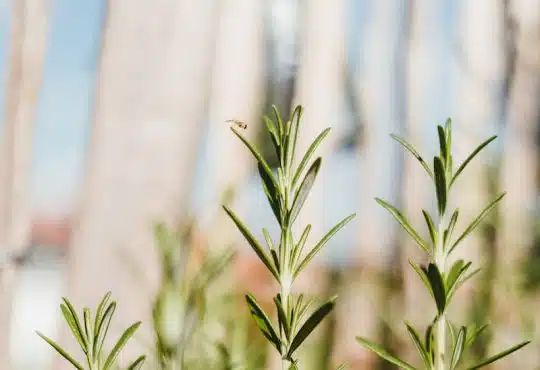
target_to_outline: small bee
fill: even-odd
[[[243,129],[243,130],[247,129],[247,125],[245,122],[238,120],[234,119],[230,119],[230,120],[225,121],[232,124],[230,125]]]

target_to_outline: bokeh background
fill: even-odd
[[[485,269],[457,298],[450,315],[459,323],[491,321],[492,329],[468,354],[472,360],[529,337],[534,342],[493,369],[540,369],[540,246],[538,222],[538,128],[540,121],[540,0],[173,0],[1,0],[0,5],[0,85],[1,142],[0,169],[0,369],[60,369],[57,355],[33,333],[37,329],[64,343],[69,343],[58,306],[61,296],[68,295],[77,306],[94,305],[108,289],[119,302],[116,324],[120,329],[139,319],[145,322],[134,347],[153,341],[149,307],[158,285],[160,267],[152,232],[153,222],[160,221],[173,225],[192,218],[196,231],[192,249],[206,251],[232,246],[239,252],[212,294],[253,292],[267,303],[277,291],[269,275],[221,210],[221,202],[230,201],[251,228],[277,230],[250,155],[229,130],[228,119],[239,119],[248,125],[246,132],[271,159],[269,140],[263,133],[262,117],[274,103],[286,118],[296,103],[305,106],[300,143],[303,149],[324,127],[334,128],[319,152],[324,158],[324,166],[300,220],[314,224],[312,242],[346,214],[357,212],[357,218],[334,238],[299,282],[299,289],[322,296],[340,295],[333,318],[319,328],[302,353],[304,369],[326,369],[345,361],[351,369],[390,369],[354,341],[357,334],[375,339],[418,364],[402,321],[409,320],[424,328],[436,310],[406,261],[410,258],[422,262],[425,258],[373,199],[376,195],[400,206],[418,228],[423,227],[421,209],[434,210],[434,193],[421,167],[390,139],[389,132],[407,137],[430,159],[438,150],[436,126],[453,117],[455,161],[461,162],[475,146],[493,134],[500,138],[478,156],[455,186],[451,201],[462,209],[457,227],[462,229],[501,189],[509,193],[458,253]],[[241,335],[250,346],[242,355],[257,357],[259,368],[277,368],[273,351],[248,324]],[[213,311],[238,326],[249,314],[242,304]]]

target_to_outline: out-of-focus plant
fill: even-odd
[[[155,236],[157,245],[161,258],[161,285],[153,305],[153,325],[156,338],[156,355],[160,367],[165,370],[173,370],[203,368],[208,368],[212,362],[207,349],[195,350],[201,346],[195,345],[193,339],[198,330],[202,327],[207,309],[207,288],[212,281],[219,277],[232,260],[234,253],[229,248],[215,256],[205,256],[203,263],[196,273],[189,275],[188,266],[192,249],[188,240],[191,227],[187,226],[172,230],[168,228],[162,223],[155,226]]]
[[[263,232],[267,245],[266,249],[232,210],[225,206],[225,210],[269,272],[279,282],[280,292],[273,298],[277,311],[277,325],[273,324],[269,317],[253,295],[247,293],[246,298],[251,313],[256,323],[264,335],[282,356],[282,369],[296,369],[298,365],[295,356],[297,350],[319,324],[334,308],[336,297],[332,298],[307,315],[313,299],[304,299],[303,293],[295,297],[292,293],[292,287],[295,280],[330,239],[337,232],[355,217],[352,215],[348,216],[336,225],[305,254],[304,251],[310,231],[311,225],[306,226],[300,236],[293,235],[293,226],[306,200],[321,167],[322,159],[317,158],[309,164],[316,149],[330,131],[329,127],[321,133],[308,148],[298,164],[294,161],[302,111],[299,105],[294,111],[290,120],[283,122],[277,109],[273,107],[275,120],[265,117],[265,124],[279,162],[276,176],[258,150],[234,126],[230,129],[247,147],[256,159],[259,173],[267,199],[281,230],[279,241],[274,241],[267,229],[263,228]]]
[[[388,211],[423,250],[428,254],[430,261],[426,267],[410,261],[411,266],[417,273],[435,302],[437,313],[432,323],[428,326],[423,340],[412,325],[407,322],[406,327],[422,360],[424,369],[434,370],[463,369],[478,369],[501,359],[526,345],[531,341],[525,341],[477,363],[465,366],[460,363],[464,353],[475,340],[486,329],[487,324],[479,326],[472,325],[456,328],[447,316],[447,309],[457,289],[477,273],[479,269],[471,271],[471,263],[460,259],[448,267],[450,255],[463,240],[472,232],[503,197],[505,193],[500,194],[483,209],[480,213],[461,233],[456,239],[452,237],[458,219],[459,209],[454,210],[450,215],[447,209],[451,187],[457,180],[471,160],[497,136],[492,137],[480,144],[465,160],[458,168],[454,169],[451,149],[452,139],[451,120],[447,119],[445,127],[437,126],[440,149],[440,155],[434,157],[433,168],[428,165],[416,149],[401,137],[390,135],[418,160],[433,181],[437,202],[438,217],[434,220],[426,210],[422,210],[429,234],[429,240],[424,240],[399,210],[382,199],[376,198],[377,202]],[[404,369],[413,370],[418,368],[392,355],[380,346],[363,337],[357,337],[358,342],[388,361]]]
[[[69,353],[55,342],[43,334],[38,331],[36,333],[56,350],[61,356],[72,364],[75,369],[82,370],[109,370],[118,369],[117,357],[122,349],[140,326],[141,322],[137,322],[125,330],[112,349],[107,355],[104,346],[107,336],[110,323],[116,307],[116,302],[109,302],[111,294],[109,291],[104,297],[100,303],[93,319],[89,308],[83,308],[83,320],[80,319],[74,307],[67,298],[63,298],[63,302],[60,307],[65,320],[85,355],[86,359],[87,367],[84,366],[79,362]],[[140,355],[126,370],[136,370],[140,369],[145,361],[146,356]]]

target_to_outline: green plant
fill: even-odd
[[[277,329],[253,295],[247,293],[246,298],[252,316],[265,337],[269,340],[282,357],[282,368],[296,369],[295,352],[318,325],[334,308],[336,297],[331,298],[316,309],[306,318],[306,314],[312,302],[312,299],[305,299],[303,294],[295,296],[291,292],[294,281],[302,271],[331,238],[337,232],[354,218],[354,214],[347,217],[334,226],[322,239],[315,244],[307,254],[303,253],[312,226],[308,224],[298,238],[293,232],[293,225],[305,202],[321,167],[322,159],[318,157],[308,166],[316,149],[330,131],[329,127],[318,135],[295,168],[295,152],[303,107],[299,106],[294,110],[290,121],[283,122],[277,109],[273,107],[275,122],[268,117],[264,117],[265,124],[279,162],[276,176],[258,150],[235,128],[231,127],[232,131],[247,147],[256,159],[259,174],[263,184],[263,189],[280,228],[280,238],[276,244],[267,229],[262,229],[268,248],[263,247],[253,234],[233,211],[224,205],[225,210],[267,269],[279,283],[280,291],[274,298],[278,318]]]
[[[109,302],[111,294],[109,291],[104,297],[100,303],[93,318],[88,308],[83,308],[83,320],[81,321],[74,307],[67,298],[63,298],[63,302],[60,307],[63,314],[64,318],[85,355],[88,367],[85,369],[92,370],[106,370],[118,368],[117,357],[127,342],[133,335],[142,322],[137,322],[124,331],[108,355],[104,351],[104,344],[107,337],[109,326],[116,307],[116,302]],[[36,333],[57,351],[61,356],[72,364],[76,369],[85,370],[84,366],[65,350],[55,342],[37,330]],[[146,356],[142,355],[135,360],[126,370],[136,370],[140,369],[145,361]]]
[[[444,128],[438,125],[438,134],[441,154],[434,157],[433,168],[430,168],[416,149],[401,137],[390,135],[417,159],[433,181],[437,202],[438,218],[434,221],[426,210],[422,210],[429,234],[429,241],[423,239],[399,210],[382,199],[376,198],[377,202],[388,211],[423,250],[428,254],[430,261],[426,267],[410,261],[410,264],[419,276],[435,302],[437,313],[431,325],[428,326],[423,341],[412,324],[406,323],[407,330],[423,362],[424,368],[429,370],[478,369],[496,361],[527,345],[529,341],[523,342],[471,366],[462,366],[461,362],[464,352],[484,330],[487,326],[461,326],[457,331],[447,316],[447,309],[458,288],[476,274],[480,269],[471,271],[471,263],[460,259],[447,268],[450,255],[463,240],[472,232],[503,197],[505,193],[499,195],[485,207],[457,238],[452,237],[458,219],[459,209],[454,210],[451,214],[447,211],[450,190],[471,160],[497,136],[494,136],[485,141],[476,148],[454,172],[451,148],[452,141],[451,120],[448,119]],[[380,346],[362,337],[357,337],[358,342],[388,361],[404,369],[411,370],[418,368],[392,355]]]
[[[188,274],[188,266],[192,246],[189,242],[192,225],[187,224],[174,230],[168,228],[163,224],[157,224],[155,228],[155,237],[161,260],[161,285],[153,303],[153,327],[156,338],[156,351],[160,369],[171,370],[207,368],[212,359],[208,355],[211,351],[207,348],[195,351],[194,338],[195,334],[202,328],[202,323],[207,311],[207,289],[210,283],[219,277],[230,263],[235,255],[229,248],[215,256],[204,256],[204,260],[202,265],[195,274]],[[191,355],[186,360],[186,353]]]

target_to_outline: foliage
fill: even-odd
[[[37,334],[56,350],[61,356],[72,364],[75,369],[82,370],[107,370],[118,369],[117,357],[127,342],[133,335],[142,322],[137,322],[124,331],[124,332],[107,356],[104,347],[112,317],[116,308],[116,302],[109,302],[111,294],[109,291],[104,297],[97,308],[93,319],[89,308],[83,308],[83,320],[81,321],[74,307],[67,298],[63,298],[63,302],[60,307],[66,322],[70,328],[73,335],[76,339],[85,355],[88,367],[86,368],[64,349],[55,342],[43,334],[38,331]],[[146,356],[142,355],[135,360],[126,370],[136,370],[140,369],[145,361]]]
[[[262,333],[281,355],[283,368],[297,369],[296,351],[320,323],[334,308],[336,297],[331,298],[307,315],[313,300],[304,298],[303,293],[295,296],[291,293],[292,285],[299,274],[312,260],[331,238],[336,233],[355,217],[350,215],[338,223],[306,253],[304,252],[312,225],[307,225],[299,237],[293,234],[293,226],[306,200],[323,162],[320,156],[311,162],[314,152],[330,131],[330,127],[319,134],[304,154],[299,163],[295,162],[296,148],[302,112],[302,107],[298,105],[293,112],[291,119],[285,123],[281,118],[277,108],[273,107],[274,120],[268,117],[264,118],[267,131],[278,160],[277,176],[257,149],[235,127],[230,128],[234,133],[246,146],[256,160],[258,170],[268,202],[280,227],[280,241],[274,241],[267,230],[263,227],[263,233],[267,244],[265,248],[233,211],[224,205],[225,210],[266,268],[280,285],[280,292],[273,299],[278,314],[276,326],[252,294],[247,294],[246,298],[251,314]]]
[[[447,309],[457,289],[478,273],[479,269],[472,270],[470,262],[460,259],[447,267],[449,256],[480,223],[503,197],[505,193],[500,194],[486,206],[474,220],[454,239],[454,231],[459,215],[459,209],[448,212],[450,189],[473,158],[495,138],[494,136],[485,141],[476,148],[454,172],[452,150],[452,129],[450,118],[444,127],[437,126],[440,149],[439,155],[435,157],[431,168],[417,150],[403,138],[392,134],[392,138],[398,142],[420,162],[428,176],[432,179],[437,201],[437,224],[426,210],[422,210],[429,234],[429,240],[424,240],[400,211],[382,199],[375,200],[387,210],[414,240],[429,255],[430,261],[425,267],[410,260],[411,266],[419,276],[435,303],[437,314],[422,337],[411,324],[406,323],[407,330],[422,360],[423,368],[428,370],[479,369],[502,358],[527,345],[528,340],[472,365],[462,365],[463,354],[488,325],[477,327],[473,325],[457,327],[447,318]],[[363,337],[357,337],[357,341],[389,362],[403,369],[411,370],[420,369],[387,352],[384,348]],[[451,352],[447,352],[447,339],[450,339]]]
[[[202,327],[207,310],[207,289],[210,284],[219,277],[235,256],[229,248],[215,256],[205,256],[203,264],[193,276],[188,275],[188,265],[190,258],[189,238],[191,226],[181,227],[176,230],[171,230],[161,223],[155,226],[155,238],[161,258],[162,277],[161,287],[153,303],[153,326],[156,337],[156,346],[155,350],[160,368],[169,370],[178,369],[187,369],[208,368],[212,360],[208,355],[209,349],[194,350],[195,345],[193,340],[195,335]],[[186,358],[186,353],[190,353],[190,358]]]

